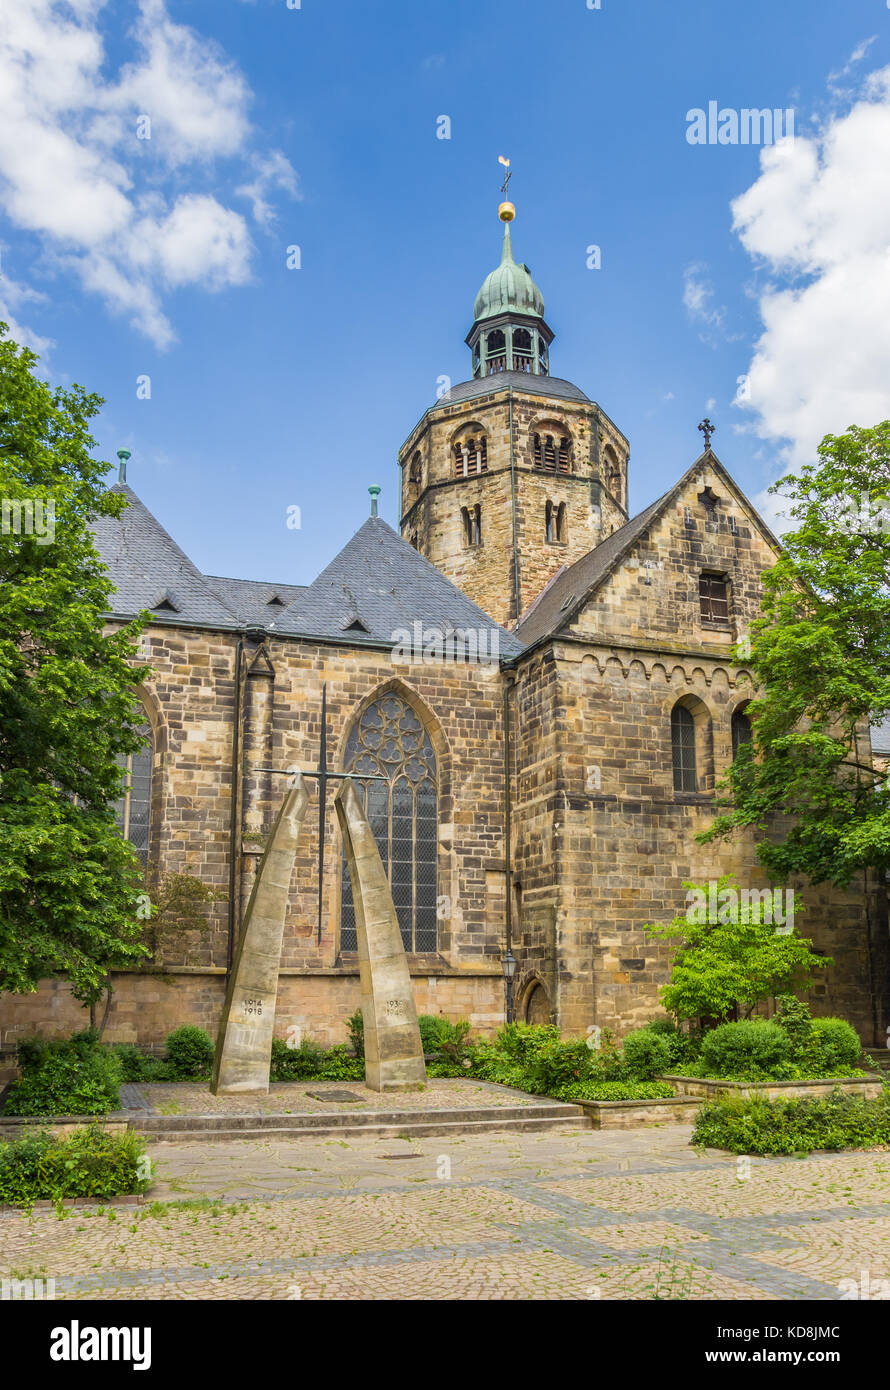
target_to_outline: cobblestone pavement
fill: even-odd
[[[540,1106],[554,1103],[547,1098],[483,1081],[441,1078],[428,1080],[423,1090],[384,1094],[367,1088],[363,1081],[305,1081],[271,1084],[267,1095],[253,1093],[222,1096],[213,1096],[206,1083],[146,1083],[122,1088],[135,1098],[128,1101],[128,1108],[135,1108],[145,1102],[150,1109],[160,1114],[280,1114],[374,1110],[423,1111],[439,1108],[509,1106]],[[357,1097],[357,1102],[333,1105],[312,1097],[346,1091]]]
[[[55,1213],[7,1214],[0,1222],[0,1272],[20,1278],[56,1278],[56,1298],[136,1299],[719,1299],[839,1300],[841,1280],[890,1279],[890,1152],[814,1155],[807,1159],[749,1159],[750,1169],[730,1155],[690,1149],[688,1126],[655,1129],[605,1132],[577,1130],[406,1140],[379,1138],[156,1144],[149,1149],[158,1166],[152,1204],[141,1208],[71,1209],[61,1221]]]

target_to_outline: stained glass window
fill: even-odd
[[[136,731],[147,741],[137,753],[118,756],[118,763],[128,774],[124,793],[114,806],[117,824],[122,836],[132,843],[143,866],[147,865],[149,845],[152,763],[153,758],[150,728],[146,723]]]
[[[405,950],[417,953],[437,950],[436,891],[437,859],[437,789],[435,756],[427,730],[405,699],[391,691],[367,707],[349,736],[344,761],[345,772],[383,777],[387,780],[355,783],[364,806],[389,878]],[[344,854],[342,869],[341,941],[342,951],[355,951],[358,945],[351,883]]]

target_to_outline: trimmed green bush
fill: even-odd
[[[699,1075],[728,1079],[782,1079],[791,1073],[791,1042],[787,1032],[773,1023],[757,1020],[744,1020],[720,1025],[703,1036],[701,1046]]]
[[[199,1079],[209,1077],[214,1057],[214,1045],[207,1031],[195,1026],[185,1025],[170,1033],[165,1040],[166,1053],[176,1080]]]
[[[651,1081],[619,1081],[605,1082],[591,1079],[566,1088],[557,1093],[551,1093],[555,1099],[570,1101],[583,1099],[600,1101],[641,1100],[675,1098],[675,1093],[670,1083]]]
[[[824,1149],[864,1148],[890,1144],[890,1091],[877,1100],[871,1101],[836,1090],[827,1098],[805,1097],[799,1100],[747,1100],[736,1098],[702,1106],[698,1113],[691,1143],[741,1154],[792,1154]]]
[[[88,1030],[65,1041],[49,1041],[37,1038],[22,1040],[17,1049],[22,1075],[7,1091],[4,1114],[24,1116],[49,1115],[101,1115],[120,1107],[121,1062],[115,1054],[99,1045],[96,1033]]]
[[[855,1068],[862,1054],[862,1046],[858,1035],[851,1025],[843,1019],[830,1017],[812,1019],[811,1029],[810,1056],[814,1065],[830,1071],[846,1067]]]
[[[652,1081],[657,1074],[670,1071],[676,1058],[676,1050],[672,1036],[662,1031],[658,1031],[650,1027],[645,1027],[627,1035],[622,1041],[623,1055],[631,1075],[638,1081]]]
[[[133,1132],[107,1133],[99,1125],[90,1125],[60,1140],[43,1131],[9,1143],[0,1143],[0,1203],[29,1206],[36,1201],[92,1196],[102,1198],[144,1192],[150,1183],[151,1165],[144,1157],[144,1143]]]

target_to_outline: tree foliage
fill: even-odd
[[[89,424],[103,402],[78,386],[51,389],[33,373],[37,357],[12,342],[0,324],[0,498],[6,505],[0,544],[0,991],[34,991],[41,979],[64,972],[81,1002],[94,1004],[105,988],[109,969],[137,962],[144,955],[136,912],[141,876],[135,853],[117,832],[112,806],[121,793],[122,773],[117,759],[141,746],[135,728],[144,717],[131,689],[149,670],[137,664],[138,621],[106,634],[102,618],[110,608],[111,582],[92,541],[91,517],[119,514],[126,501],[102,486],[108,465],[94,459]],[[53,535],[28,533],[28,508],[22,509],[16,534],[13,503],[42,504],[44,518],[54,509]]]
[[[708,905],[705,911],[675,917],[670,923],[649,924],[643,929],[653,938],[677,943],[669,983],[660,990],[661,1003],[680,1020],[723,1021],[750,1015],[759,1002],[779,994],[806,990],[812,982],[814,972],[832,965],[831,959],[813,953],[811,941],[797,935],[792,922],[778,924],[764,919],[769,915],[761,901],[739,902],[739,910],[730,917],[721,907],[715,910],[725,891],[734,892],[732,875],[723,875],[717,882],[716,893],[708,895],[708,886],[685,882],[690,897],[703,895]]]
[[[795,529],[783,537],[784,550],[765,577],[762,610],[752,629],[751,667],[761,692],[748,708],[755,742],[740,749],[727,780],[732,801],[701,839],[724,836],[745,825],[767,833],[757,847],[762,864],[780,882],[795,872],[844,887],[860,869],[890,869],[890,788],[872,771],[866,727],[890,713],[890,510],[890,421],[869,429],[853,427],[840,436],[826,436],[818,450],[818,461],[780,480],[773,489],[787,496]]]

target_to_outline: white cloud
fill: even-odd
[[[241,73],[216,44],[170,18],[163,0],[141,0],[128,40],[129,53],[118,73],[109,72],[101,28],[107,0],[21,0],[0,9],[0,195],[9,223],[40,238],[46,266],[74,274],[113,311],[125,314],[160,347],[175,338],[163,304],[165,290],[189,286],[211,291],[245,283],[250,277],[251,240],[246,220],[206,187],[214,158],[250,158],[254,181],[246,186],[258,220],[269,223],[275,215],[268,199],[274,190],[297,195],[296,175],[282,153],[251,153],[250,90]],[[150,139],[137,139],[138,118],[149,117]],[[182,191],[189,176],[194,188]]]
[[[753,185],[733,203],[734,227],[744,247],[771,276],[759,293],[759,309],[764,328],[748,370],[750,397],[739,405],[753,414],[753,429],[762,438],[783,443],[785,462],[794,466],[811,457],[824,434],[841,432],[853,423],[867,426],[890,416],[890,161],[890,70],[874,72],[847,109],[828,118],[816,136],[766,148],[761,153],[761,173]]]
[[[268,199],[269,193],[276,189],[286,192],[293,198],[300,198],[298,178],[294,169],[282,152],[273,150],[268,156],[258,158],[254,163],[254,179],[235,190],[237,195],[251,200],[254,219],[263,227],[267,227],[275,220],[276,214]]]
[[[45,359],[53,345],[53,341],[36,334],[18,320],[17,314],[23,305],[44,301],[47,297],[29,287],[18,283],[0,273],[0,321],[7,325],[11,339]]]
[[[715,290],[707,275],[708,267],[700,262],[687,266],[683,273],[683,302],[690,320],[699,327],[699,339],[711,346],[716,346],[717,338],[733,342],[739,335],[729,333],[726,327],[726,307],[715,304]]]

